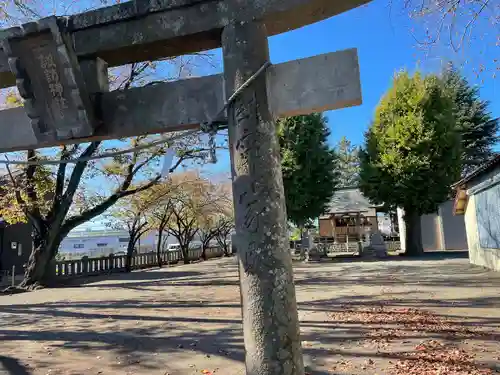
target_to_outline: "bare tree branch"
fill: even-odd
[[[72,229],[100,215],[112,206],[120,199],[146,190],[157,183],[161,179],[158,177],[145,184],[138,188],[124,191],[119,191],[114,194],[110,196],[104,201],[92,208],[80,214],[80,215],[68,218],[64,224],[64,227]]]

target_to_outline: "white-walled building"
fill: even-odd
[[[421,227],[422,243],[424,250],[465,250],[468,248],[466,235],[465,222],[463,216],[454,216],[453,209],[454,202],[450,200],[443,203],[439,206],[437,213],[425,215],[421,215]],[[406,233],[404,219],[403,220],[404,211],[398,208],[397,212],[399,227],[401,245],[401,249],[405,251],[405,241]]]
[[[454,185],[456,190],[455,213],[460,217],[465,219],[470,263],[500,272],[500,153],[495,158],[479,167]]]
[[[89,230],[87,231],[75,231],[69,234],[62,242],[60,248],[60,253],[64,254],[96,256],[106,255],[112,253],[117,253],[126,252],[129,236],[126,231],[100,230]],[[141,237],[137,244],[138,251],[142,252],[155,251],[158,237],[156,231],[151,231]],[[175,243],[178,241],[174,238],[163,235],[166,244]]]

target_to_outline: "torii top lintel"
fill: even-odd
[[[232,22],[256,20],[262,20],[266,25],[269,35],[278,34],[326,19],[371,1],[369,0],[192,0],[135,0],[71,16],[68,20],[68,28],[72,38],[75,52],[79,59],[98,56],[105,60],[110,66],[117,66],[133,62],[151,60],[212,49],[220,46],[220,33],[223,27]],[[15,84],[15,78],[11,73],[4,53],[0,53],[0,87],[7,87]]]

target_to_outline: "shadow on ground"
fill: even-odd
[[[0,375],[31,375],[32,373],[23,365],[16,359],[11,357],[0,355]]]
[[[374,285],[390,285],[417,282],[423,285],[445,285],[450,286],[473,285],[480,286],[487,285],[487,281],[468,279],[461,277],[464,268],[462,263],[454,264],[442,264],[438,266],[445,268],[443,273],[459,276],[444,280],[436,271],[435,264],[412,266],[412,262],[434,262],[466,259],[469,254],[465,251],[436,251],[426,253],[421,257],[391,256],[382,260],[366,260],[362,258],[337,258],[333,260],[320,263],[323,268],[333,267],[336,273],[326,272],[315,273],[315,277],[310,277],[309,272],[312,268],[317,267],[319,263],[295,263],[295,273],[296,285],[321,284],[341,285],[353,283],[352,271],[359,268],[359,263],[375,263],[379,265],[387,264],[391,266],[384,270],[379,267],[365,270],[362,277],[356,276],[356,282],[368,283]],[[227,272],[237,272],[237,265],[234,257],[230,263],[205,262],[197,264],[205,269],[200,271],[181,271],[176,268],[167,268],[137,271],[130,273],[120,273],[68,280],[62,287],[82,287],[143,289],[147,291],[148,287],[174,284],[178,286],[230,286],[239,285],[238,280],[234,278],[227,278]],[[480,268],[470,269],[468,273],[474,274],[483,272]],[[500,275],[495,278],[500,280]]]
[[[188,352],[202,354],[208,359],[212,357],[222,357],[241,362],[245,359],[239,319],[220,319],[216,318],[196,319],[185,319],[181,317],[149,317],[157,322],[183,323],[190,322],[189,329],[183,329],[175,324],[166,329],[159,326],[143,328],[138,327],[117,332],[88,330],[70,331],[51,329],[50,331],[42,330],[0,329],[0,337],[4,340],[13,340],[23,346],[23,341],[49,343],[53,352],[61,349],[82,352],[88,352],[91,356],[97,350],[111,353],[123,362],[123,366],[116,365],[117,369],[131,364],[124,359],[133,358],[133,365],[146,369],[153,370],[160,368],[155,362],[153,356],[159,353],[172,355]],[[303,320],[301,324],[303,331],[304,353],[311,367],[318,363],[324,362],[333,357],[348,358],[353,361],[357,358],[363,361],[367,359],[382,359],[388,361],[404,360],[414,350],[402,347],[395,351],[387,352],[380,350],[367,350],[363,343],[373,340],[374,322],[355,321],[357,320],[321,322]],[[420,342],[427,339],[463,340],[460,329],[455,330],[445,329],[429,330],[421,329],[416,333],[414,325],[398,329],[398,337],[390,329],[383,325],[390,332],[385,336],[377,331],[377,340],[398,342],[402,337],[407,342]],[[7,361],[4,367],[9,369],[8,374],[29,374],[16,360]],[[467,340],[490,340],[498,343],[499,336],[473,332],[467,336]],[[400,322],[397,317],[389,326],[404,325],[404,316],[402,313]],[[39,319],[41,310],[29,313],[27,309],[24,313],[31,314],[33,319]],[[199,324],[214,325],[214,329],[196,329]],[[94,319],[92,314],[78,315],[78,319]],[[55,311],[51,315],[67,317],[66,313]],[[334,372],[315,372],[311,369],[310,374],[334,374]],[[17,306],[11,312],[23,313]],[[220,328],[221,322],[227,328]],[[351,312],[344,310],[344,315]],[[493,367],[484,365],[485,369]],[[436,363],[443,361],[437,358]],[[312,347],[307,343],[315,343]],[[119,316],[111,319],[121,319]]]
[[[375,374],[370,368],[362,369],[363,363],[372,359],[383,362],[385,367],[391,361],[405,360],[420,341],[434,339],[457,345],[465,341],[481,343],[485,347],[499,344],[500,316],[484,314],[484,308],[499,311],[500,297],[495,295],[500,285],[500,275],[470,266],[460,258],[432,254],[434,261],[400,258],[366,264],[341,261],[318,265],[318,264],[302,264],[295,267],[304,351],[312,368],[321,368],[319,372],[310,371],[311,374]],[[52,352],[63,351],[96,357],[96,352],[105,353],[113,358],[110,366],[120,372],[127,367],[134,366],[142,371],[157,371],[164,368],[166,358],[201,356],[208,363],[215,358],[222,361],[225,359],[241,363],[244,359],[240,306],[237,286],[237,266],[234,261],[201,263],[188,269],[162,269],[156,271],[137,271],[129,274],[112,274],[108,279],[91,278],[76,289],[88,288],[89,293],[101,293],[105,298],[61,298],[49,302],[14,302],[11,300],[0,307],[0,350],[3,350],[2,343],[13,343],[14,348],[34,343],[49,347]],[[433,318],[424,324],[419,319],[408,323],[407,309],[415,307],[437,311],[437,318]],[[8,374],[32,374],[13,358],[0,356],[0,360]],[[323,368],[338,368],[346,357],[358,364],[356,369],[323,372]],[[494,367],[486,358],[478,365],[485,369]],[[478,290],[474,296],[463,294],[462,290]],[[456,309],[467,309],[467,316],[454,313]],[[432,319],[439,319],[455,323],[432,323]],[[363,286],[354,292],[343,292],[348,288]],[[366,316],[364,309],[378,309]],[[398,347],[390,350],[379,342]],[[62,289],[71,294],[71,289]],[[457,290],[454,295],[449,290]]]
[[[128,273],[122,272],[103,275],[92,276],[63,280],[60,287],[111,287],[109,288],[129,286],[129,284],[144,285],[149,285],[159,281],[164,281],[179,279],[190,279],[198,277],[202,275],[202,272],[180,270],[173,268],[164,268],[160,269],[153,269],[141,270]],[[113,281],[118,281],[117,283],[113,283]]]

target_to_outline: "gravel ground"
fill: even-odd
[[[128,374],[175,375],[208,374],[233,375],[244,374],[238,283],[235,259],[224,259],[165,269],[139,272],[85,280],[81,285],[8,296],[0,296],[0,375]],[[296,264],[295,272],[304,351],[308,374],[386,374],[390,375],[461,374],[497,374],[500,352],[500,274],[470,266],[467,259],[453,255],[434,254],[423,260],[393,260],[365,262],[357,260],[315,264]]]

